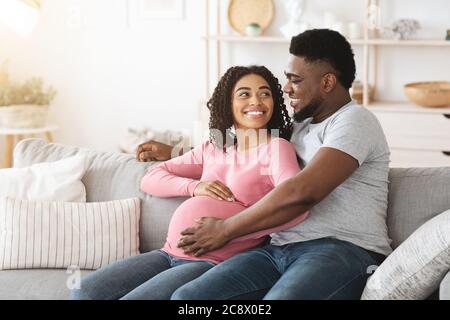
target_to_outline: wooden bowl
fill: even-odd
[[[413,102],[421,106],[426,107],[434,107],[432,108],[445,107],[450,106],[450,82],[446,81],[434,81],[432,82],[424,82],[410,83],[405,85],[404,88],[405,95]]]

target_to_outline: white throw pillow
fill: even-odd
[[[387,257],[385,261],[378,267],[373,275],[369,279],[362,296],[363,300],[412,300],[425,299],[438,289],[440,282],[450,269],[450,210],[448,210],[438,215],[421,226]]]
[[[85,187],[81,180],[89,166],[89,162],[87,157],[83,155],[76,155],[58,161],[39,163],[29,167],[21,168],[0,169],[0,197],[10,197],[18,199],[29,200],[61,201],[76,202],[86,202],[86,192]]]
[[[81,269],[97,269],[110,263],[139,253],[139,231],[140,203],[139,198],[135,198],[105,202],[88,203],[31,201],[8,198],[0,198],[0,270],[11,269],[44,268],[66,268],[70,266],[75,266]]]

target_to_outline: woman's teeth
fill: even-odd
[[[250,112],[245,112],[246,115],[263,115],[263,112],[261,111],[248,111]]]

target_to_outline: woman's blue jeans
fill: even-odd
[[[194,261],[175,258],[160,250],[156,250],[131,257],[111,264],[95,271],[82,278],[80,288],[71,290],[70,299],[85,300],[89,299],[96,300],[123,299],[126,300],[168,300],[176,289],[199,276],[214,266],[213,263],[206,261]]]
[[[384,256],[367,251],[351,243],[331,238],[323,238],[315,240],[295,243],[279,246],[269,245],[237,255],[209,270],[201,276],[177,289],[171,297],[175,300],[200,300],[215,299],[224,300],[247,299],[267,299],[271,300],[280,299],[290,300],[327,299],[360,299],[362,293],[368,278],[382,261]]]

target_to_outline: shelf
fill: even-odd
[[[213,41],[236,42],[245,42],[266,43],[270,42],[273,43],[284,43],[289,44],[290,40],[290,39],[285,38],[281,37],[268,37],[264,36],[256,37],[234,36],[232,35],[228,36],[225,36],[221,35],[223,36],[215,36],[203,37],[203,39],[205,39]]]
[[[290,39],[282,37],[271,37],[267,36],[251,37],[231,35],[222,35],[220,36],[213,36],[203,37],[203,39],[212,41],[235,42],[241,42],[264,43],[279,43],[288,44],[290,43]],[[357,39],[355,40],[349,40],[350,43],[360,45],[364,44],[364,39]]]
[[[369,39],[366,43],[370,45],[391,46],[446,46],[450,47],[450,41],[442,40],[435,40],[431,39],[427,40],[398,40],[378,39]],[[365,43],[364,39],[362,43]]]
[[[409,113],[430,114],[446,114],[450,116],[450,107],[440,108],[430,108],[418,106],[411,103],[405,102],[381,102],[378,101],[370,103],[367,107],[368,109],[375,112],[379,111],[382,112],[404,112]]]
[[[357,45],[364,45],[395,46],[437,46],[450,47],[450,41],[442,40],[435,40],[431,39],[427,40],[400,40],[378,39],[371,39],[367,40],[361,39],[354,39],[348,40],[350,44]],[[264,36],[254,37],[250,37],[235,35],[222,35],[218,36],[213,36],[204,37],[202,38],[213,41],[234,42],[242,42],[265,43],[284,43],[288,44],[290,41],[290,39],[282,37],[274,37]]]

